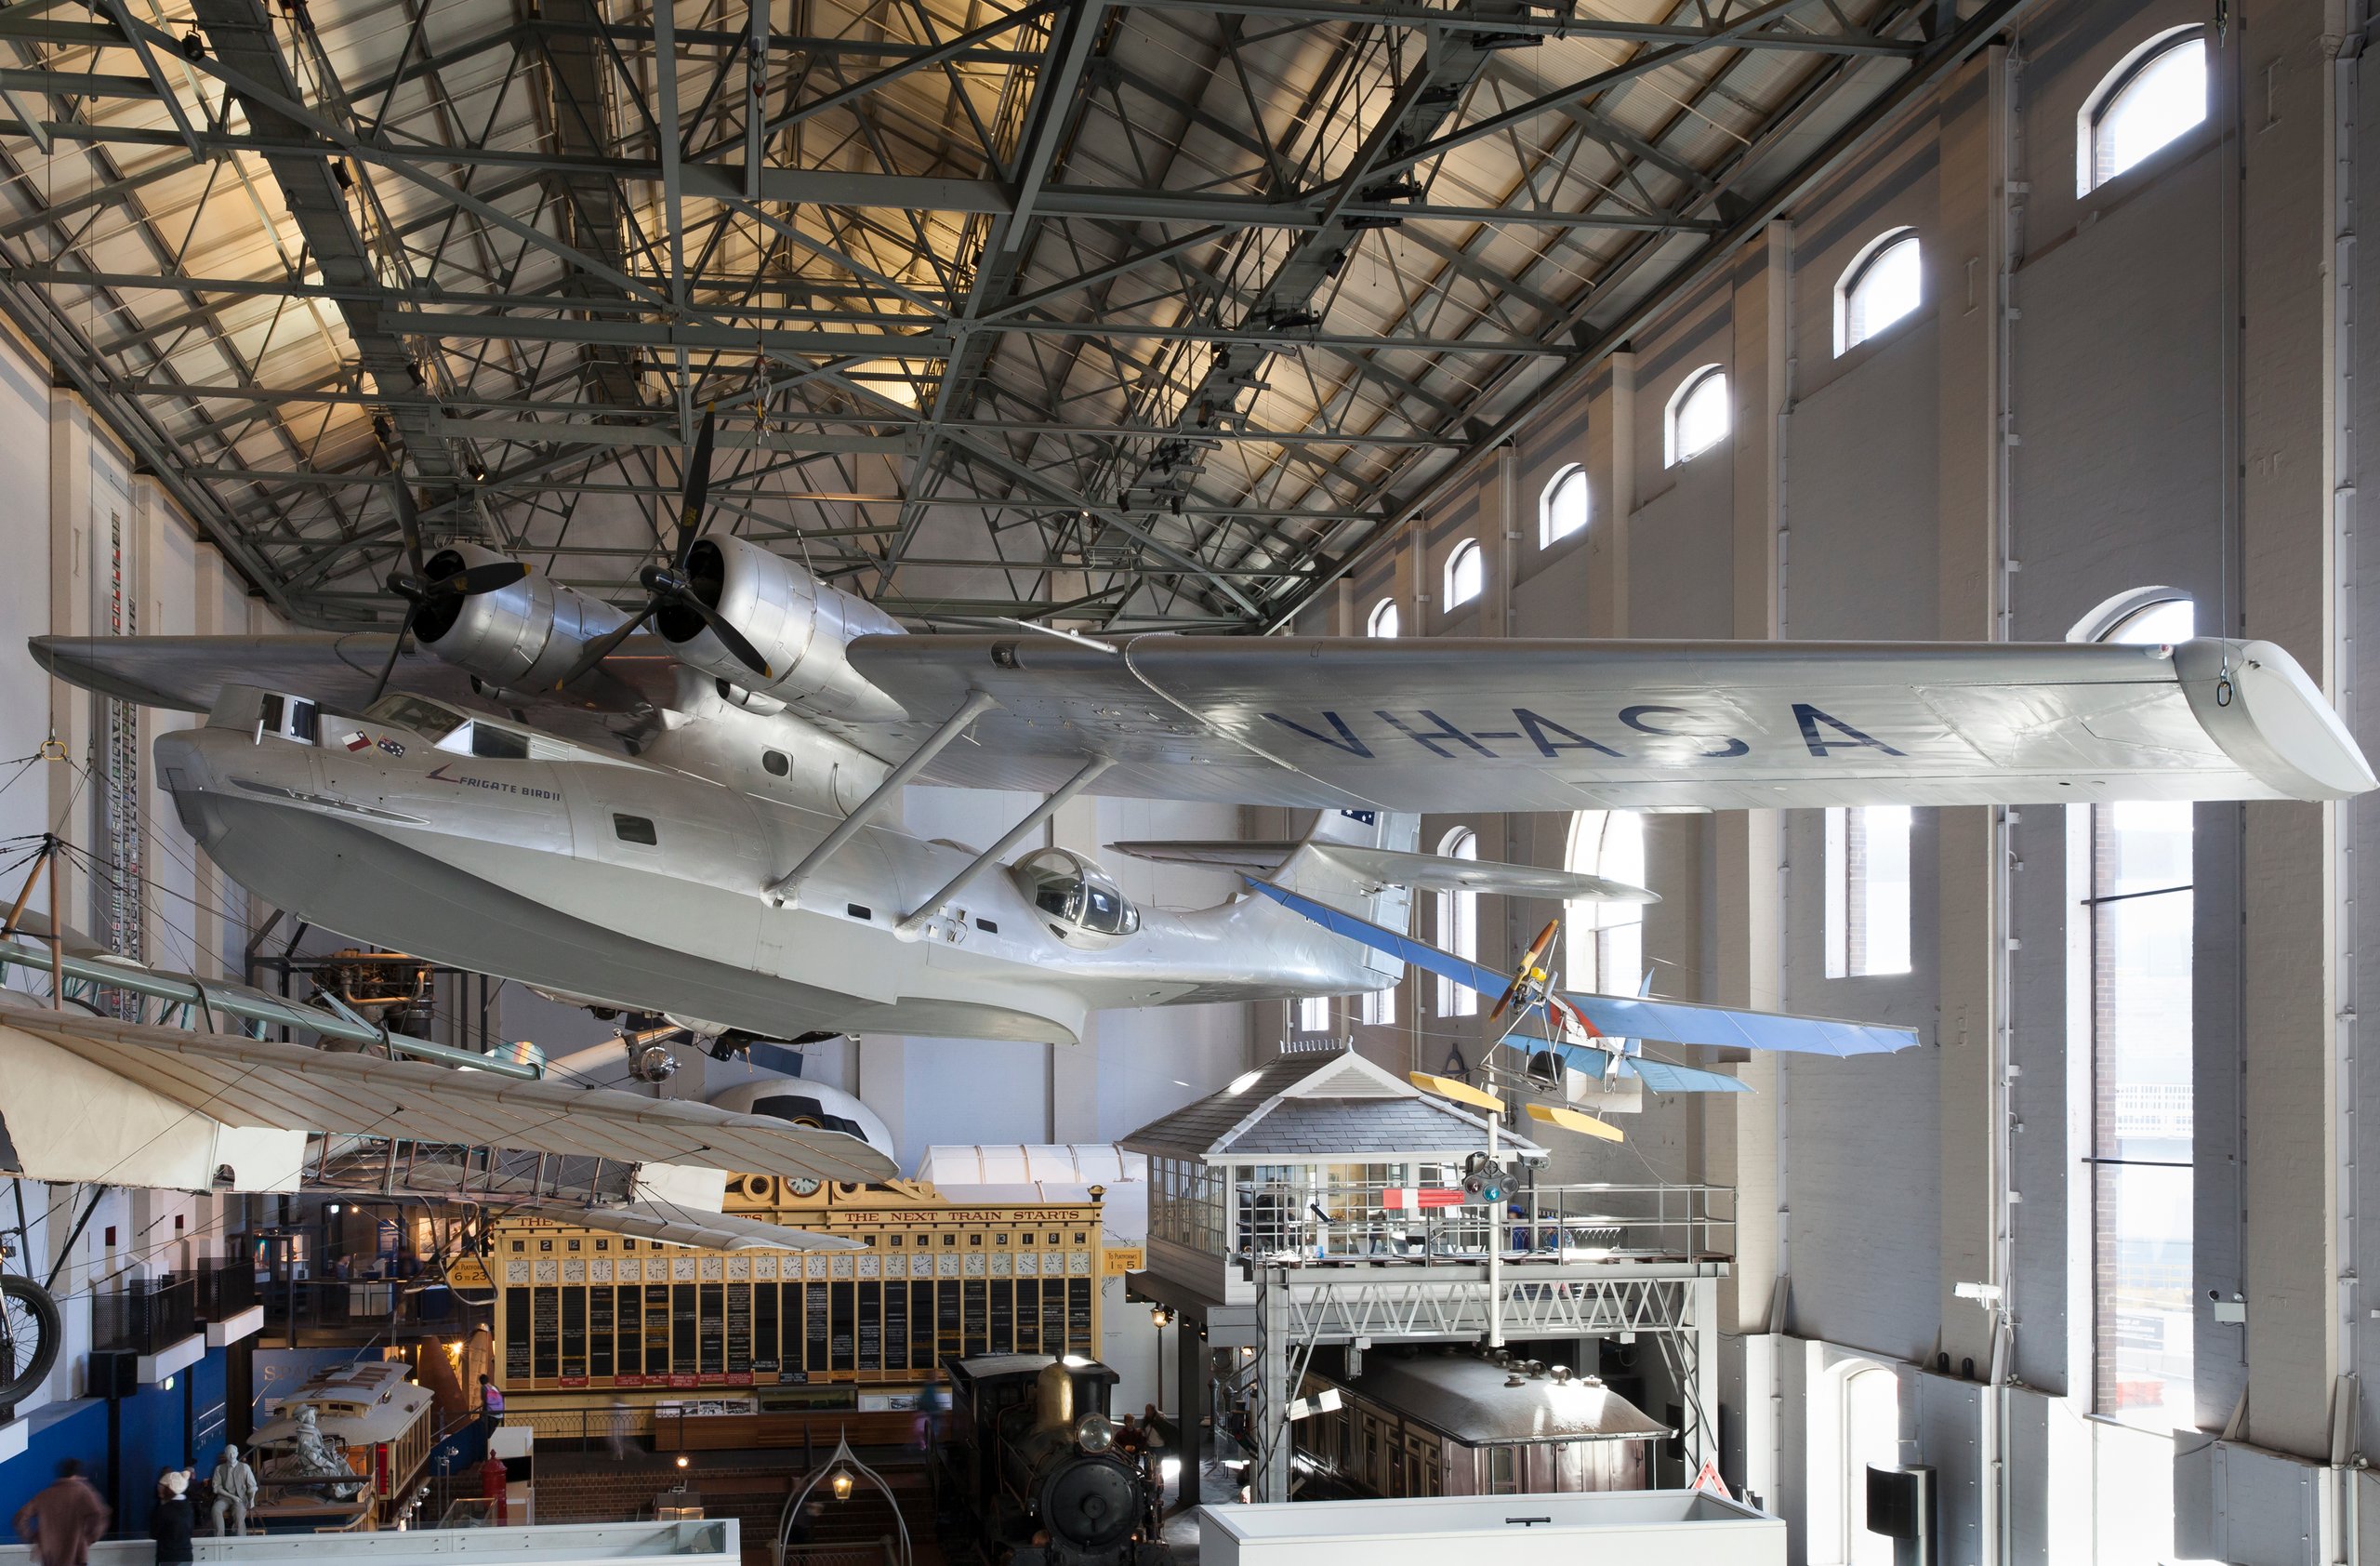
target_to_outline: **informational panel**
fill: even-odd
[[[834,1383],[914,1385],[946,1356],[1015,1352],[1098,1354],[1101,1214],[1095,1204],[1038,1208],[960,1208],[942,1206],[926,1187],[901,1185],[880,1208],[852,1201],[816,1212],[775,1214],[790,1226],[848,1235],[864,1248],[828,1252],[705,1252],[529,1221],[500,1227],[492,1234],[502,1380],[507,1391],[597,1387],[668,1389]]]

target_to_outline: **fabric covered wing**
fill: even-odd
[[[1915,1030],[1884,1025],[1733,1010],[1692,1002],[1563,991],[1563,995],[1596,1030],[1607,1037],[1842,1056],[1897,1051],[1919,1042]],[[1250,881],[1253,890],[1337,934],[1490,997],[1501,995],[1511,977],[1271,883]]]
[[[2196,641],[2175,646],[1507,641],[1138,637],[1118,655],[1051,638],[864,637],[851,646],[852,662],[910,712],[909,732],[866,741],[884,754],[906,749],[978,689],[1000,703],[929,770],[937,782],[1051,790],[1096,752],[1117,762],[1093,787],[1104,793],[1307,806],[1410,811],[1801,807],[1879,803],[2078,803],[2119,799],[2345,798],[2374,786],[2362,756],[2320,695],[2287,654],[2270,644]]]
[[[763,1220],[696,1208],[675,1202],[649,1199],[614,1207],[591,1206],[562,1201],[536,1199],[504,1202],[509,1209],[531,1212],[566,1223],[670,1244],[718,1250],[762,1249],[801,1251],[846,1251],[865,1248],[865,1241],[848,1237],[787,1228]]]
[[[207,1034],[9,1006],[0,1020],[227,1125],[324,1131],[593,1157],[629,1164],[668,1163],[743,1172],[801,1174],[840,1181],[877,1181],[897,1173],[891,1161],[858,1138],[683,1101],[650,1099],[618,1090],[579,1087],[549,1080],[522,1081],[411,1061],[326,1051],[231,1034]]]

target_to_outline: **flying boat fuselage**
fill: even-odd
[[[1071,1042],[1090,1010],[1367,990],[1384,982],[1355,947],[1255,898],[1185,912],[1146,908],[1138,930],[1087,950],[1033,903],[1003,867],[987,867],[922,924],[904,924],[975,856],[886,826],[867,826],[815,870],[788,905],[768,893],[881,776],[882,765],[786,714],[712,713],[632,760],[484,720],[439,735],[389,722],[322,714],[313,744],[218,713],[205,727],[165,735],[155,744],[160,773],[189,829],[227,873],[264,899],[342,934],[456,966],[502,975],[559,993],[775,1037],[857,1030]]]

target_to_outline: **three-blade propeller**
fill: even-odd
[[[637,578],[649,596],[638,612],[615,630],[597,640],[557,683],[556,689],[564,688],[598,666],[630,635],[665,608],[680,608],[700,617],[734,658],[765,681],[773,678],[772,669],[757,649],[698,594],[689,572],[692,552],[702,534],[714,439],[715,412],[707,408],[686,471],[679,515],[676,544],[668,565],[646,565]]]
[[[391,575],[387,583],[389,591],[406,601],[407,608],[369,701],[376,703],[385,692],[403,645],[422,610],[440,600],[485,594],[512,585],[528,576],[528,565],[516,561],[500,561],[467,565],[432,577],[426,565],[422,551],[419,518],[408,482],[392,459],[394,504],[403,545],[406,569]]]

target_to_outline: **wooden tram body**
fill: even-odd
[[[866,1187],[731,1175],[725,1211],[860,1240],[863,1249],[825,1252],[694,1249],[584,1229],[541,1219],[495,1225],[485,1267],[495,1296],[496,1378],[508,1397],[508,1417],[567,1435],[592,1419],[601,1429],[653,1430],[656,1405],[740,1400],[752,1413],[905,1409],[945,1358],[1016,1352],[1098,1356],[1101,1332],[1102,1209],[1098,1201],[1013,1205],[950,1203],[927,1182],[899,1181]]]
[[[267,1526],[279,1522],[371,1530],[392,1524],[424,1476],[438,1440],[440,1426],[433,1393],[410,1379],[409,1367],[400,1360],[359,1361],[318,1374],[278,1404],[274,1418],[255,1430],[250,1439],[252,1463],[261,1475],[288,1450],[298,1428],[297,1411],[311,1406],[323,1437],[342,1446],[349,1467],[367,1482],[351,1502],[277,1497],[274,1480],[266,1478],[253,1516]]]

